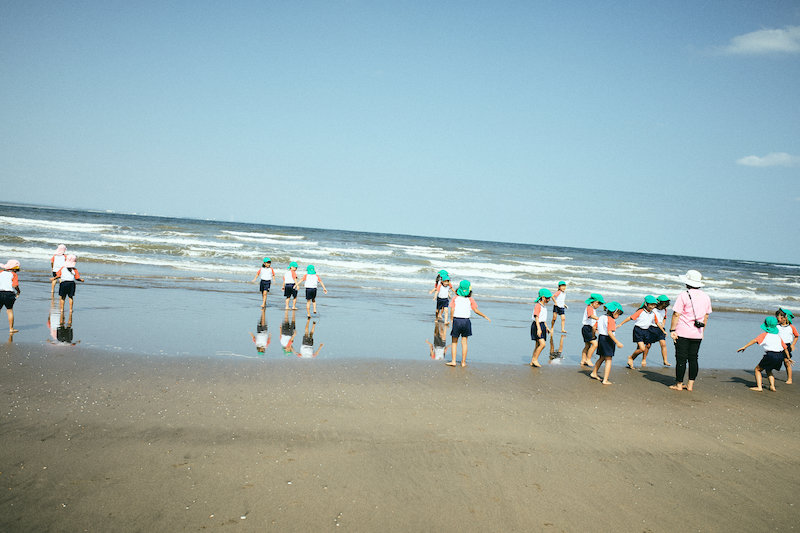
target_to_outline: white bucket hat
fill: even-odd
[[[687,285],[694,288],[699,288],[704,286],[701,273],[695,270],[688,270],[686,275],[680,277],[681,281]]]

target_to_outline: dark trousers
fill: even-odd
[[[700,345],[702,339],[692,339],[679,337],[675,343],[676,369],[676,382],[680,383],[683,382],[684,376],[686,370],[687,362],[689,366],[689,380],[694,381],[698,373],[698,354]]]

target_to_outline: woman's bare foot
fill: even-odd
[[[445,364],[448,366],[454,367],[456,366],[456,362],[454,361],[450,361],[452,362],[446,362]]]
[[[683,389],[683,385],[681,384],[675,384],[677,385],[673,385],[669,386],[670,389],[678,391],[682,391]]]
[[[760,387],[750,387],[750,390],[757,391],[758,391],[760,392],[764,390]]]

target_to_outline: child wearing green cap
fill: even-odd
[[[614,334],[616,329],[616,320],[623,312],[621,305],[615,301],[611,301],[605,306],[606,314],[598,318],[597,324],[598,344],[597,350],[598,358],[590,377],[600,380],[598,373],[601,365],[605,363],[604,375],[601,381],[604,385],[613,384],[609,380],[613,357],[615,352],[615,348],[622,348],[623,344],[618,340]]]
[[[292,299],[292,310],[297,310],[296,301],[298,293],[297,280],[297,270],[298,266],[297,262],[292,261],[287,268],[286,272],[284,272],[284,296],[286,300],[285,309],[289,309],[289,303]]]
[[[306,295],[307,316],[311,317],[311,306],[313,303],[313,313],[316,314],[317,310],[316,298],[318,286],[321,286],[325,294],[328,292],[324,284],[319,276],[316,272],[314,265],[307,265],[307,272],[297,284],[298,289],[301,283],[304,283]]]
[[[552,333],[557,316],[560,316],[561,320],[561,333],[567,333],[565,329],[565,311],[567,307],[565,302],[566,294],[566,281],[559,281],[557,290],[553,297],[553,314],[550,329]]]
[[[779,308],[775,313],[778,324],[778,332],[787,347],[789,358],[784,362],[784,366],[787,372],[787,384],[792,384],[792,366],[791,362],[793,351],[798,339],[798,330],[792,325],[793,315],[789,310]]]
[[[666,331],[654,325],[649,328],[651,337],[651,341],[655,342],[657,340],[660,346],[663,362],[663,366],[668,367],[672,366],[668,361],[666,337]],[[663,326],[666,322],[667,309],[670,304],[670,299],[665,295],[661,295],[657,297],[657,304],[654,311],[656,318]],[[646,353],[643,357],[643,365],[646,358]]]
[[[652,326],[657,326],[660,330],[665,332],[663,326],[658,320],[654,312],[658,300],[653,295],[647,295],[639,309],[619,324],[620,327],[630,320],[634,320],[635,324],[633,330],[633,341],[637,346],[636,350],[628,357],[627,367],[635,370],[634,363],[639,354],[646,354],[652,341],[649,329]],[[643,357],[642,366],[646,367],[645,355]]]
[[[596,326],[598,318],[595,310],[605,303],[602,295],[595,293],[591,293],[588,299],[584,300],[587,306],[584,311],[582,321],[582,327],[581,331],[584,342],[584,347],[581,354],[581,359],[580,366],[592,366],[591,360],[594,352],[597,348]]]
[[[271,266],[271,259],[268,257],[264,257],[261,268],[257,272],[251,283],[254,282],[258,279],[260,279],[260,284],[259,289],[262,294],[262,303],[261,308],[265,308],[268,294],[275,275],[274,271]]]
[[[742,352],[750,346],[754,344],[760,344],[766,352],[754,371],[756,382],[756,387],[751,387],[751,390],[758,391],[762,391],[762,379],[761,372],[765,370],[769,383],[769,390],[775,391],[775,380],[773,374],[773,370],[779,370],[784,361],[789,361],[788,365],[792,365],[786,344],[778,333],[778,320],[774,317],[770,316],[765,319],[761,326],[763,333],[740,348],[737,352]]]
[[[551,291],[545,288],[541,288],[538,293],[538,297],[535,303],[532,315],[532,321],[530,333],[531,337],[535,344],[530,364],[530,366],[538,368],[542,366],[538,361],[540,355],[546,344],[548,330],[552,336],[552,331],[547,326],[547,305],[552,297]]]
[[[451,340],[452,338],[451,350],[452,360],[444,364],[454,367],[456,366],[457,345],[459,336],[461,337],[462,355],[461,362],[461,366],[465,368],[468,349],[468,337],[472,335],[471,322],[471,310],[491,323],[491,319],[479,310],[475,301],[472,296],[471,283],[467,280],[461,280],[455,296],[450,303],[452,320]]]
[[[437,285],[428,293],[431,294],[436,292],[436,320],[440,320],[443,314],[445,324],[448,324],[448,315],[452,288],[449,276],[446,270],[440,270],[437,279]]]

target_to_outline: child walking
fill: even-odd
[[[260,279],[259,289],[262,294],[262,303],[261,308],[265,308],[268,294],[273,280],[274,280],[275,273],[271,266],[271,259],[268,257],[264,257],[261,268],[260,267],[255,276],[251,282],[255,282],[256,279]]]
[[[298,266],[297,262],[292,261],[287,268],[286,272],[284,272],[284,287],[285,309],[289,309],[289,303],[292,299],[292,310],[297,310],[296,301],[298,293],[297,282],[297,270]]]
[[[534,306],[530,335],[535,344],[530,365],[538,368],[542,366],[538,361],[540,355],[546,344],[548,330],[552,335],[552,330],[549,331],[546,323],[547,319],[547,305],[552,297],[551,291],[545,288],[541,288],[538,293],[538,298]]]
[[[437,285],[428,293],[431,294],[436,292],[436,319],[440,320],[443,314],[445,324],[449,323],[448,318],[450,299],[452,288],[449,276],[449,274],[442,269],[437,277]]]
[[[596,324],[598,319],[596,312],[600,305],[605,304],[603,297],[597,293],[591,293],[589,297],[585,302],[587,306],[584,311],[582,321],[582,329],[581,331],[584,342],[584,347],[581,354],[581,359],[580,366],[592,366],[591,360],[594,352],[597,348]]]
[[[557,316],[560,316],[561,322],[561,333],[567,333],[565,329],[565,311],[567,307],[565,303],[566,295],[566,281],[559,281],[557,290],[553,297],[553,314],[550,329],[552,334]]]
[[[465,368],[468,350],[468,337],[472,335],[471,322],[471,310],[491,323],[491,319],[479,310],[475,301],[472,296],[471,283],[467,280],[461,280],[455,296],[450,303],[452,320],[451,341],[451,361],[444,364],[454,367],[456,366],[456,357],[457,347],[459,336],[461,340],[462,355],[461,359],[461,366]]]
[[[663,362],[663,366],[667,367],[671,366],[668,360],[667,351],[666,334],[665,330],[654,325],[649,328],[652,341],[658,340],[661,350]],[[666,321],[667,309],[670,304],[670,299],[665,295],[661,295],[657,297],[657,305],[654,312],[658,321],[665,327]],[[643,366],[644,364],[644,356],[643,358]]]
[[[311,318],[311,304],[313,304],[313,313],[317,315],[317,309],[316,298],[318,286],[321,286],[325,294],[328,292],[324,284],[319,276],[316,272],[314,265],[307,265],[307,272],[296,286],[299,287],[300,283],[304,283],[305,287],[305,291],[307,312],[307,316]]]
[[[58,279],[56,272],[63,267],[66,261],[66,255],[67,247],[63,244],[59,244],[54,254],[51,258],[51,270],[52,274],[51,289],[51,301],[54,296],[54,288]]]
[[[654,312],[657,302],[656,298],[651,295],[647,295],[639,309],[619,324],[620,327],[630,320],[635,320],[632,337],[637,346],[636,350],[628,357],[627,367],[631,369],[635,369],[634,364],[636,357],[640,354],[646,354],[652,342],[649,328],[654,325],[663,331],[663,325],[659,323]],[[646,367],[645,355],[643,357],[642,366]]]
[[[792,384],[792,354],[798,339],[798,330],[792,325],[793,315],[789,310],[780,308],[775,314],[778,324],[778,331],[781,338],[786,345],[789,358],[784,361],[784,366],[787,372],[787,384]]]
[[[429,345],[431,359],[438,360],[443,360],[445,356],[446,346],[446,326],[444,322],[435,319],[434,326],[433,344],[427,338],[425,342]]]
[[[789,361],[788,366],[792,364],[788,351],[787,346],[778,333],[778,322],[776,318],[771,316],[766,318],[761,327],[764,333],[753,339],[736,352],[742,352],[751,345],[758,344],[764,348],[765,353],[761,360],[754,370],[756,382],[756,387],[751,387],[751,390],[758,391],[762,391],[762,377],[761,372],[765,370],[769,383],[769,390],[775,391],[775,380],[773,374],[773,370],[780,370],[781,366],[785,361]]]
[[[79,273],[76,267],[77,257],[74,255],[69,255],[66,259],[64,266],[59,269],[56,273],[56,278],[60,279],[59,291],[61,319],[63,322],[65,301],[68,297],[70,312],[69,310],[70,323],[74,307],[74,298],[76,286],[76,281],[84,282]]]
[[[21,293],[19,286],[18,273],[20,269],[20,261],[11,259],[5,264],[0,266],[0,310],[4,307],[7,309],[7,314],[9,325],[9,333],[12,335],[18,332],[14,327],[14,314],[13,309],[16,299]]]
[[[604,375],[601,381],[604,385],[612,384],[609,379],[615,348],[622,348],[623,344],[619,342],[615,335],[616,325],[616,319],[624,313],[621,306],[617,301],[611,301],[605,306],[606,314],[600,317],[597,322],[598,345],[597,350],[598,358],[590,377],[600,380],[598,373],[601,365],[605,363]]]

